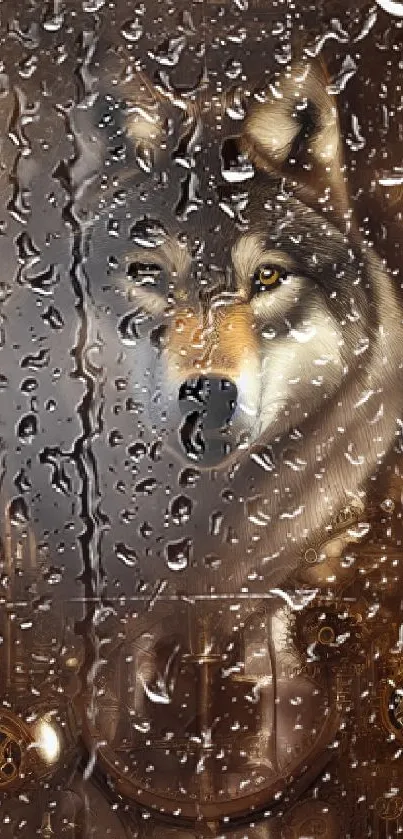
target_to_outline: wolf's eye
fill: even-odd
[[[284,271],[269,264],[263,264],[258,267],[253,275],[251,287],[251,295],[253,296],[272,289],[278,285],[284,276]]]

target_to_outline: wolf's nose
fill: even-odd
[[[182,383],[179,390],[179,402],[181,413],[186,414],[198,412],[204,429],[219,429],[229,424],[236,409],[237,399],[237,388],[235,383],[229,379],[213,375],[189,379]]]

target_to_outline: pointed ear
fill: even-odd
[[[242,145],[258,168],[290,177],[297,187],[305,190],[308,201],[320,205],[323,211],[342,219],[351,215],[343,169],[342,144],[337,110],[324,66],[321,62],[310,62],[301,60],[295,64],[262,93],[256,94],[245,121]]]

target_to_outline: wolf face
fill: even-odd
[[[271,442],[301,423],[341,386],[344,368],[353,362],[358,337],[348,295],[335,290],[335,275],[346,274],[351,289],[359,266],[353,254],[344,261],[345,249],[341,235],[331,229],[327,236],[328,252],[309,252],[312,228],[320,230],[320,219],[292,198],[285,196],[287,215],[277,195],[278,185],[268,176],[261,175],[248,197],[247,225],[244,232],[236,229],[236,224],[225,221],[220,226],[225,244],[220,254],[214,252],[206,261],[191,259],[198,245],[190,235],[180,246],[177,236],[160,231],[161,244],[151,252],[138,246],[130,267],[134,279],[129,281],[128,296],[148,324],[150,339],[159,345],[150,376],[150,389],[159,394],[150,405],[165,406],[167,419],[166,442],[181,458],[204,468],[223,468],[257,441]],[[350,316],[351,327],[342,332],[342,307]],[[165,281],[170,289],[165,297],[160,285]],[[360,305],[367,322],[364,294]],[[157,412],[151,407],[153,421],[158,421]],[[333,306],[326,302],[334,290]],[[366,323],[367,330],[372,333],[372,324]]]
[[[362,243],[348,204],[336,111],[320,67],[302,63],[294,66],[267,94],[212,97],[205,91],[188,101],[136,81],[133,106],[128,107],[128,132],[134,147],[138,174],[129,179],[124,201],[117,190],[109,212],[108,226],[121,232],[116,261],[126,265],[126,277],[112,289],[120,298],[116,312],[118,341],[124,348],[130,395],[140,409],[140,437],[151,444],[151,436],[158,440],[160,474],[176,467],[179,474],[194,467],[198,477],[198,505],[190,522],[191,560],[182,560],[196,587],[207,585],[205,558],[209,551],[208,521],[229,486],[237,502],[227,506],[218,545],[216,533],[210,549],[225,562],[229,543],[236,546],[237,559],[224,583],[237,586],[247,578],[278,583],[296,566],[302,541],[324,528],[332,515],[360,491],[392,445],[401,402],[398,350],[402,329],[399,305],[393,281],[370,246]],[[104,248],[102,223],[93,232],[94,253]],[[165,521],[168,539],[171,524]]]

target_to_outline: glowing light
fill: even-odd
[[[51,764],[56,762],[60,753],[60,739],[56,729],[51,723],[48,718],[43,717],[39,720],[35,727],[35,748],[39,751],[41,756],[46,763]]]
[[[67,667],[72,669],[77,667],[79,663],[78,659],[75,657],[73,656],[66,659],[66,665]]]

